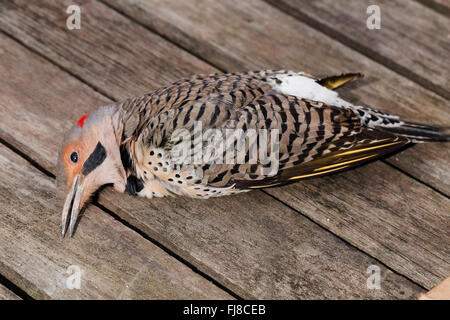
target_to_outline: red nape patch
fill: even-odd
[[[78,121],[77,124],[80,128],[83,128],[85,119],[88,117],[88,114],[83,115]]]

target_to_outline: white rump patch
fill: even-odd
[[[283,94],[292,95],[297,97],[325,103],[331,105],[341,107],[351,107],[352,105],[339,97],[338,93],[320,85],[314,79],[300,75],[296,73],[291,73],[287,74],[279,74],[275,75],[275,78],[282,82],[278,84],[276,80],[272,80],[271,84],[273,89]]]

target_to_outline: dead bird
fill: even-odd
[[[59,157],[58,183],[65,196],[62,218],[62,233],[64,237],[68,226],[72,237],[80,209],[84,207],[92,195],[103,185],[112,184],[115,190],[149,198],[180,195],[203,199],[248,191],[252,189],[279,186],[305,179],[336,173],[375,159],[399,149],[410,143],[450,141],[449,128],[404,121],[397,116],[362,106],[353,105],[341,98],[333,89],[361,78],[362,74],[346,74],[319,79],[302,72],[265,70],[242,73],[199,75],[184,79],[145,95],[102,107],[80,118],[75,126],[66,134]]]

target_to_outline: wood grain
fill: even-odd
[[[62,239],[60,233],[60,203],[56,202],[54,181],[33,167],[26,161],[2,145],[0,145],[0,215],[0,272],[34,298],[43,299],[136,299],[230,299],[229,295],[157,247],[94,206],[88,208],[77,231],[78,237],[71,239]],[[69,276],[68,269],[70,265],[78,266],[82,272],[81,289],[68,289],[66,284]]]
[[[450,1],[446,0],[422,0],[422,2],[426,2],[433,3],[433,2],[449,8],[450,8]]]
[[[448,67],[450,60],[448,53],[450,49],[450,40],[448,36],[450,32],[450,19],[414,1],[403,0],[393,1],[386,1],[382,0],[372,1],[367,0],[359,1],[350,4],[344,0],[335,1],[331,0],[310,1],[306,0],[283,0],[281,1],[270,1],[276,6],[291,13],[295,11],[302,15],[302,17],[313,23],[317,23],[325,32],[342,41],[348,42],[350,46],[354,47],[384,64],[395,69],[400,68],[412,78],[424,82],[430,82],[434,89],[450,99],[450,74]],[[372,30],[367,27],[366,22],[369,16],[366,9],[371,5],[377,5],[380,9],[380,29]]]
[[[159,241],[176,250],[190,261],[195,261],[200,270],[208,271],[213,277],[234,291],[246,298],[275,299],[381,299],[387,296],[402,299],[415,294],[411,287],[385,269],[380,263],[350,246],[302,216],[290,210],[280,203],[260,192],[238,195],[231,198],[210,199],[201,204],[192,199],[156,199],[150,202],[143,199],[132,201],[125,195],[118,195],[111,190],[106,190],[98,200]],[[383,276],[383,285],[381,291],[366,289],[367,268],[374,264],[381,268]]]
[[[245,298],[378,298],[414,298],[422,289],[405,278],[389,270],[381,263],[358,250],[262,192],[257,192],[205,202],[185,199],[161,199],[153,201],[118,194],[108,189],[101,193],[100,202],[105,206],[204,272]],[[47,158],[40,163],[53,172],[58,148],[54,141],[76,120],[72,113],[82,114],[99,95],[80,83],[76,86],[77,80],[7,38],[0,36],[2,48],[0,72],[7,76],[1,79],[0,94],[6,102],[0,105],[2,114],[7,117],[0,127],[0,137],[9,132],[8,142],[21,149],[28,143],[24,134],[16,134],[7,126],[15,126],[14,121],[19,121],[27,128],[14,127],[31,133],[39,127],[41,137],[27,155],[34,159]],[[381,290],[369,290],[366,285],[367,277],[366,270],[369,265],[380,265],[383,280]],[[85,231],[94,228],[91,213],[81,219],[75,241],[84,241]],[[112,240],[105,240],[118,246],[121,251],[126,251],[126,244],[122,244],[116,235]],[[22,91],[30,92],[32,104],[23,103],[26,99],[21,100]],[[134,85],[133,80],[121,83],[124,88],[121,94]],[[58,226],[53,226],[47,231],[50,235],[58,233]],[[18,90],[20,80],[25,78],[27,82],[21,85],[25,90]],[[18,109],[14,119],[7,110]],[[49,113],[53,122],[58,124],[47,125]],[[77,95],[84,97],[85,104],[80,104]],[[138,32],[131,32],[128,36],[140,36]],[[110,43],[108,37],[98,43]],[[39,150],[49,150],[38,157]],[[102,30],[108,30],[108,26],[97,26]],[[35,114],[33,121],[24,121]],[[139,52],[132,52],[139,59]],[[90,34],[82,34],[85,39]]]
[[[77,2],[81,9],[82,26],[80,30],[68,30],[66,26],[66,9],[73,2],[67,1],[44,1],[30,3],[29,1],[11,1],[1,3],[2,16],[0,28],[72,73],[92,85],[106,95],[120,100],[132,96],[141,95],[180,78],[191,75],[193,70],[206,73],[214,72],[213,68],[196,58],[143,28],[132,23],[96,1],[88,0],[82,0]],[[133,79],[133,88],[128,87],[125,91],[122,84]],[[68,43],[76,39],[74,43]]]
[[[354,87],[341,90],[344,96],[354,103],[366,105],[398,114],[412,121],[450,125],[450,102],[349,48],[290,16],[285,14],[268,4],[258,0],[241,1],[235,0],[225,1],[203,0],[180,1],[174,0],[161,1],[153,0],[104,0],[113,6],[147,26],[222,69],[229,71],[271,68],[301,70],[317,75],[339,74],[343,72],[363,72],[367,77]],[[446,145],[428,144],[415,147],[388,159],[389,162],[444,193],[450,196],[450,148]],[[449,59],[443,42],[444,49],[436,49],[441,55],[442,64],[439,72],[446,81],[449,79],[445,61]],[[430,34],[428,43],[439,43],[442,32]],[[416,48],[409,46],[402,49],[409,57]],[[438,19],[436,28],[443,23]]]
[[[401,267],[401,272],[411,276],[414,280],[428,287],[433,283],[438,283],[447,277],[450,272],[450,206],[450,201],[397,171],[391,172],[382,168],[387,165],[373,163],[354,170],[351,174],[341,174],[317,180],[313,179],[287,187],[268,189],[268,193],[284,200],[294,208],[305,213],[314,221],[347,240],[354,245],[363,247],[372,255],[382,260]],[[382,191],[390,189],[389,194]],[[438,200],[440,208],[435,206]],[[316,197],[320,193],[321,197]]]
[[[438,13],[446,16],[450,18],[450,1],[448,0],[415,0],[418,2],[434,10]]]
[[[19,297],[8,289],[2,285],[0,283],[0,300],[21,300],[20,297]]]

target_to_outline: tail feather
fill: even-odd
[[[398,126],[382,127],[378,127],[377,129],[393,133],[402,136],[406,137],[415,143],[426,142],[450,142],[450,127],[439,126],[429,125],[419,123],[411,122],[401,122]]]
[[[350,83],[358,80],[362,78],[363,78],[363,74],[359,73],[346,73],[348,74],[343,74],[339,75],[331,76],[317,80],[317,83],[329,89],[333,90],[338,88],[348,83]]]

